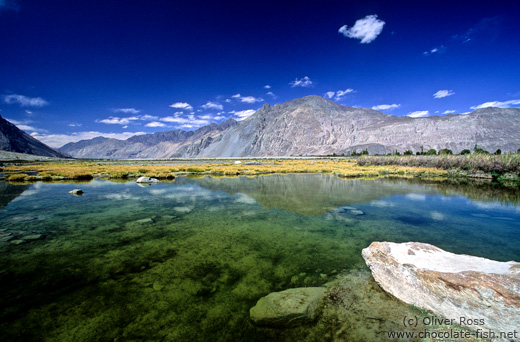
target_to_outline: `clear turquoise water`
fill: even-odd
[[[0,307],[0,329],[7,341],[242,341],[291,340],[288,336],[271,329],[255,327],[249,320],[249,310],[259,298],[271,292],[294,287],[323,285],[342,273],[351,270],[367,272],[360,251],[374,241],[417,241],[430,243],[452,252],[470,254],[503,261],[520,259],[520,208],[517,203],[518,193],[493,188],[412,182],[405,180],[344,180],[328,175],[274,175],[261,177],[179,179],[142,188],[133,182],[120,183],[98,180],[82,184],[56,183],[39,183],[19,186],[0,184]],[[84,196],[75,197],[67,192],[75,188],[83,188]],[[312,332],[314,340],[327,340],[316,332]],[[363,211],[364,215],[354,215],[353,208]],[[302,335],[310,326],[299,329]]]

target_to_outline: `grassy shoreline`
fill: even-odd
[[[177,176],[188,175],[239,176],[239,175],[254,176],[270,174],[301,173],[310,174],[315,173],[334,174],[340,177],[374,177],[390,175],[435,177],[447,175],[447,171],[433,168],[410,166],[361,166],[353,159],[343,159],[303,159],[299,160],[285,159],[262,159],[245,161],[233,160],[221,160],[220,162],[190,163],[176,165],[158,164],[154,161],[142,161],[136,166],[133,161],[102,161],[90,162],[77,160],[8,165],[3,167],[4,179],[10,182],[19,182],[65,180],[87,180],[99,177],[111,179],[130,179],[145,176],[161,179],[173,179]]]
[[[255,176],[273,174],[300,173],[311,174],[315,173],[330,174],[345,178],[393,176],[412,177],[437,177],[461,179],[485,179],[511,187],[520,187],[520,154],[494,155],[473,154],[469,155],[404,156],[363,156],[357,159],[347,158],[310,158],[292,159],[270,158],[246,159],[176,160],[100,160],[96,161],[74,160],[45,161],[7,164],[0,169],[4,174],[0,179],[16,182],[73,180],[87,181],[94,178],[104,178],[116,180],[134,179],[143,176],[172,180],[179,176],[202,176],[206,175],[230,177],[237,176]]]

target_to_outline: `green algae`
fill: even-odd
[[[363,297],[359,289],[371,279],[361,257],[361,250],[375,240],[430,242],[448,250],[500,259],[517,258],[518,226],[514,221],[519,215],[515,208],[503,208],[494,202],[489,209],[474,207],[470,201],[459,196],[448,198],[437,195],[435,188],[422,184],[394,183],[338,180],[342,184],[337,191],[337,182],[329,176],[303,176],[287,175],[256,178],[215,179],[211,178],[191,179],[179,177],[174,183],[161,183],[142,189],[134,183],[116,183],[97,181],[83,185],[84,196],[74,197],[67,193],[72,184],[37,184],[21,193],[0,212],[2,229],[17,231],[21,234],[45,234],[46,238],[18,245],[4,244],[0,250],[0,304],[4,309],[0,315],[0,327],[6,341],[165,341],[366,340],[374,336],[380,324],[367,318],[369,311],[398,319],[408,308],[397,302],[388,302],[387,296],[374,284],[370,285],[371,295]],[[350,270],[360,270],[359,276],[344,282],[356,307],[360,302],[354,298],[375,297],[368,308],[326,314],[316,324],[282,332],[278,329],[258,328],[249,321],[249,309],[263,295],[293,287],[322,286]],[[341,205],[355,205],[366,215],[353,216],[336,208]],[[492,233],[483,222],[487,220],[494,224]],[[315,193],[314,201],[300,198]],[[490,216],[484,220],[470,214]],[[355,196],[366,193],[357,203]]]

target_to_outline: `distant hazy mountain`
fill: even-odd
[[[191,132],[179,130],[136,136],[123,141],[114,139],[98,138],[65,145],[60,150],[75,157],[88,158],[147,158],[276,156],[340,154],[367,149],[372,154],[384,154],[397,150],[401,152],[410,149],[414,151],[448,148],[457,153],[466,148],[473,149],[476,143],[481,148],[494,152],[499,148],[503,151],[516,151],[520,146],[520,109],[485,108],[477,110],[473,113],[419,118],[399,117],[368,109],[343,106],[318,96],[308,96],[272,106],[266,104],[252,116],[240,122],[231,119],[219,125],[212,124]]]
[[[46,145],[24,132],[14,125],[0,116],[0,150],[11,152],[23,153],[42,156],[64,158],[68,158],[71,157]]]

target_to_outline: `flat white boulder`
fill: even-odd
[[[159,181],[155,178],[154,178],[142,176],[143,177],[139,177],[136,181],[138,183],[156,183]]]
[[[260,325],[276,327],[290,327],[314,321],[319,315],[321,311],[322,304],[326,289],[322,287],[309,287],[307,288],[294,288],[279,292],[274,292],[264,297],[260,298],[255,306],[250,309],[250,317],[256,324]]]
[[[477,332],[477,337],[482,337],[485,332],[497,334],[484,336],[505,339],[520,338],[520,263],[512,261],[508,262],[501,262],[474,256],[453,254],[430,244],[414,242],[402,243],[374,242],[368,247],[362,250],[362,254],[376,281],[386,292],[405,302],[430,311],[445,318],[451,324],[457,324]]]

